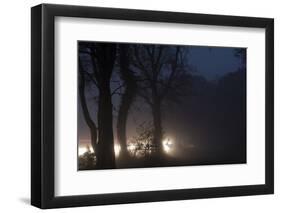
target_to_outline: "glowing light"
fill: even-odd
[[[171,140],[169,139],[164,139],[162,142],[162,144],[163,148],[166,153],[171,153],[173,146],[173,144]]]
[[[136,150],[137,146],[136,145],[131,143],[131,145],[130,143],[127,147],[128,151],[133,152]]]
[[[87,153],[87,148],[85,147],[79,147],[78,152],[79,156],[82,156],[86,151]]]
[[[119,144],[115,144],[114,147],[115,156],[118,157],[120,153],[121,149],[121,146]]]
[[[88,152],[92,153],[95,151],[89,146],[79,146],[78,151],[78,155],[81,156]]]

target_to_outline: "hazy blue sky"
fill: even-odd
[[[189,48],[189,61],[192,66],[195,67],[198,72],[197,74],[199,75],[203,75],[206,79],[211,80],[213,80],[229,72],[233,72],[238,70],[237,69],[241,66],[241,62],[239,58],[234,56],[234,48],[227,48],[221,47],[223,48],[214,47],[212,48],[206,47],[193,46]]]

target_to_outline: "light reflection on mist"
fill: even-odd
[[[163,153],[167,155],[172,156],[175,158],[182,157],[181,155],[187,151],[195,148],[195,145],[191,143],[187,143],[186,141],[182,142],[181,140],[177,141],[177,139],[170,137],[166,136],[163,140],[161,146],[162,147],[155,146],[157,145],[152,144],[152,142],[145,141],[141,141],[135,142],[134,140],[130,139],[127,140],[127,149],[128,153],[131,157],[138,158],[144,158],[144,157],[152,155],[154,152],[155,154],[158,149],[163,149]],[[78,149],[78,156],[80,157],[84,155],[86,153],[90,154],[94,154],[95,152],[91,145],[90,140],[80,140],[79,146]],[[114,145],[114,149],[115,155],[116,158],[120,157],[121,151],[121,147],[119,143],[115,141]]]
[[[94,151],[92,147],[91,148],[90,144],[86,144],[88,145],[79,145],[78,151],[78,155],[81,156],[82,156],[86,153],[94,153]]]
[[[121,148],[120,144],[116,143],[115,142],[114,147],[115,157],[119,157],[121,149]]]
[[[172,140],[169,138],[165,139],[162,141],[162,143],[163,149],[165,153],[170,154],[173,152],[174,145]]]

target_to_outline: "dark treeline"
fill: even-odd
[[[245,72],[246,66],[242,66],[246,61],[244,52],[239,49],[234,51],[234,55],[241,58],[241,67],[213,82],[207,81],[204,77],[197,75],[188,60],[189,50],[188,46],[107,43],[85,42],[79,42],[79,100],[83,117],[89,130],[91,143],[94,153],[88,152],[79,159],[80,169],[99,169],[158,166],[221,163],[232,163],[245,162],[246,155],[245,126],[246,109],[245,99],[246,83]],[[173,132],[179,138],[189,138],[195,148],[192,156],[192,151],[188,155],[179,153],[187,150],[184,143],[177,153],[182,157],[173,159],[165,153],[163,142],[166,132]],[[145,122],[139,123],[134,127],[128,126],[128,120],[133,113],[137,113],[139,118],[149,113],[149,119]],[[135,128],[138,134],[134,139],[134,143],[129,143],[127,129]],[[144,159],[140,164],[136,157],[138,153],[143,153]],[[116,140],[119,146],[118,160],[116,158]],[[90,100],[94,101],[95,108],[90,104]],[[182,140],[177,140],[180,148]],[[196,147],[200,147],[200,151],[196,151]],[[211,156],[210,152],[219,157]],[[136,108],[143,109],[136,112]]]
[[[188,98],[183,100],[180,107],[175,107],[169,106],[169,113],[167,117],[168,122],[167,126],[172,132],[177,132],[177,138],[188,138],[192,143],[192,147],[187,147],[186,143],[181,143],[181,151],[188,150],[188,154],[179,154],[182,159],[176,164],[181,165],[219,164],[234,163],[246,163],[246,75],[244,70],[237,70],[236,72],[232,72],[222,77],[216,82],[210,82],[200,76],[193,76],[192,83],[192,93]]]

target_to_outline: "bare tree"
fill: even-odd
[[[128,156],[127,143],[126,131],[126,127],[129,111],[134,100],[136,96],[137,86],[136,80],[133,72],[130,68],[130,45],[126,44],[119,44],[119,58],[120,78],[122,79],[124,88],[124,92],[121,96],[117,119],[117,137],[120,144],[121,150],[120,156],[126,157]]]
[[[164,100],[168,97],[169,93],[177,91],[180,95],[181,80],[186,72],[186,60],[187,48],[182,49],[178,46],[152,45],[134,45],[133,55],[134,57],[133,63],[134,67],[138,70],[138,78],[139,84],[138,95],[140,95],[150,107],[153,118],[153,124],[154,130],[153,143],[158,146],[159,154],[161,155],[163,150],[162,149],[163,132],[162,121],[162,112],[161,108]]]
[[[93,150],[96,150],[97,138],[97,127],[95,123],[92,119],[89,111],[87,101],[85,95],[85,90],[86,76],[87,74],[80,58],[81,57],[79,54],[79,94],[81,107],[83,112],[84,118],[90,130],[91,140],[91,144],[93,148]]]
[[[110,82],[115,62],[116,54],[116,44],[102,43],[90,43],[84,42],[79,45],[86,47],[79,53],[89,54],[92,67],[92,71],[90,74],[91,79],[97,87],[98,91],[98,110],[97,114],[98,132],[98,140],[95,147],[96,149],[97,161],[96,168],[115,168],[115,160],[114,143],[112,123],[112,108],[111,93]]]

